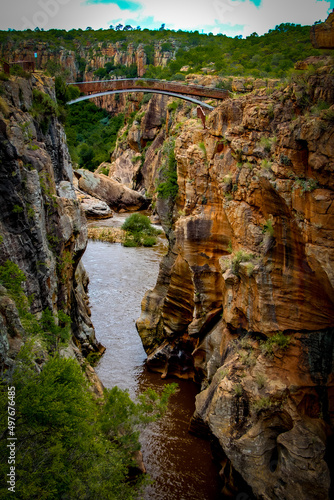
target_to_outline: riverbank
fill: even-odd
[[[119,228],[115,227],[106,228],[104,227],[92,227],[88,229],[88,238],[94,241],[100,241],[112,243],[123,243],[125,239],[126,235],[125,231]]]

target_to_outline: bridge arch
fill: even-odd
[[[154,89],[132,88],[129,89],[111,90],[103,92],[95,93],[77,98],[66,103],[70,105],[86,100],[112,94],[125,93],[136,92],[147,93],[151,93],[162,94],[182,99],[196,104],[211,111],[215,108],[208,104],[197,99],[193,98],[189,96],[167,91]]]

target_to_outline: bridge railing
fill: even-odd
[[[219,99],[225,99],[229,96],[229,92],[227,90],[214,87],[208,87],[200,85],[187,84],[187,83],[153,79],[137,78],[133,79],[126,79],[104,80],[85,82],[78,82],[70,84],[82,89],[83,93],[96,92],[107,89],[118,90],[133,88],[143,88],[143,93],[146,87],[150,89],[155,88],[161,90],[170,90],[175,92],[212,98]]]

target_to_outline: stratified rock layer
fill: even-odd
[[[218,439],[224,453],[251,487],[257,498],[328,499],[330,483],[330,449],[327,444],[334,421],[334,231],[334,148],[334,77],[330,68],[323,67],[295,81],[285,89],[256,91],[244,97],[227,100],[208,116],[206,131],[193,120],[186,120],[177,134],[175,145],[179,191],[175,204],[170,200],[158,200],[157,208],[169,241],[169,250],[162,263],[156,288],[147,293],[142,302],[142,313],[137,326],[147,352],[149,366],[163,374],[195,379],[202,382],[203,391],[197,397],[193,426],[205,424]],[[319,100],[326,101],[328,106],[316,107]]]
[[[90,316],[87,293],[88,279],[80,260],[87,243],[86,219],[77,199],[72,181],[72,169],[63,128],[55,116],[43,116],[43,110],[33,116],[27,110],[31,108],[33,88],[46,94],[55,101],[54,82],[47,77],[33,76],[29,80],[18,78],[2,83],[0,121],[0,266],[9,260],[17,264],[26,276],[26,281],[22,284],[31,302],[31,312],[39,315],[48,308],[54,314],[61,310],[72,317],[72,331],[75,341],[84,354],[99,350]],[[21,345],[24,333],[14,302],[10,299],[4,288],[0,286],[0,365],[7,366],[11,364]],[[40,124],[44,118],[46,126],[42,128]]]

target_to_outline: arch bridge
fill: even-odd
[[[163,94],[183,99],[194,103],[202,107],[210,110],[214,109],[212,106],[194,97],[200,97],[223,100],[229,97],[229,93],[227,90],[196,85],[189,85],[180,83],[149,79],[137,78],[135,79],[125,79],[97,81],[69,83],[69,85],[78,87],[80,91],[86,95],[68,102],[68,104],[71,104],[95,97],[112,94],[130,92],[147,92]]]

